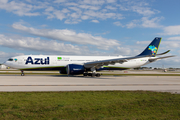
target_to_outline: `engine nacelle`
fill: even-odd
[[[85,70],[85,69],[83,65],[74,64],[71,64],[67,65],[67,74],[70,75],[74,75],[83,74]]]

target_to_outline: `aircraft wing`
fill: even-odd
[[[102,66],[110,65],[110,64],[114,65],[116,63],[121,63],[121,64],[128,61],[129,60],[141,58],[147,57],[151,57],[153,55],[143,55],[141,56],[130,57],[124,58],[119,58],[113,59],[103,60],[91,62],[84,63],[84,67],[86,68],[90,68],[94,67],[98,69],[99,68]]]
[[[152,55],[142,55],[140,56],[131,57],[123,58],[118,58],[114,59],[104,60],[97,61],[84,63],[84,67],[86,68],[90,68],[94,67],[98,69],[99,68],[102,66],[113,65],[116,63],[121,63],[121,64],[128,61],[129,60],[141,58],[147,57],[151,57],[147,60],[150,62],[153,62],[157,60],[171,57],[175,57],[174,55],[170,56],[159,57],[155,57]],[[163,55],[169,52],[171,50],[169,50],[163,53],[157,54],[157,56]]]

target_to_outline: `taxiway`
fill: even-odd
[[[107,90],[129,90],[133,91],[137,90],[154,91],[168,92],[175,93],[180,93],[180,76],[109,76],[93,77],[95,78],[89,77],[82,77],[78,76],[76,77],[72,77],[53,75],[44,76],[28,75],[24,76],[14,75],[0,75],[0,91],[3,92],[18,92],[23,91],[27,92],[34,91],[87,91],[94,90],[92,91]]]

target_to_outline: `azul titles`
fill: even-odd
[[[25,64],[32,64],[41,65],[39,64],[44,65],[49,65],[50,59],[49,61],[49,57],[45,58],[34,58],[34,59],[33,61],[32,57],[28,57]]]

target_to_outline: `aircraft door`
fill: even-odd
[[[22,65],[23,64],[23,60],[21,59],[19,59],[17,60],[19,65]],[[16,60],[15,61],[16,63]]]

